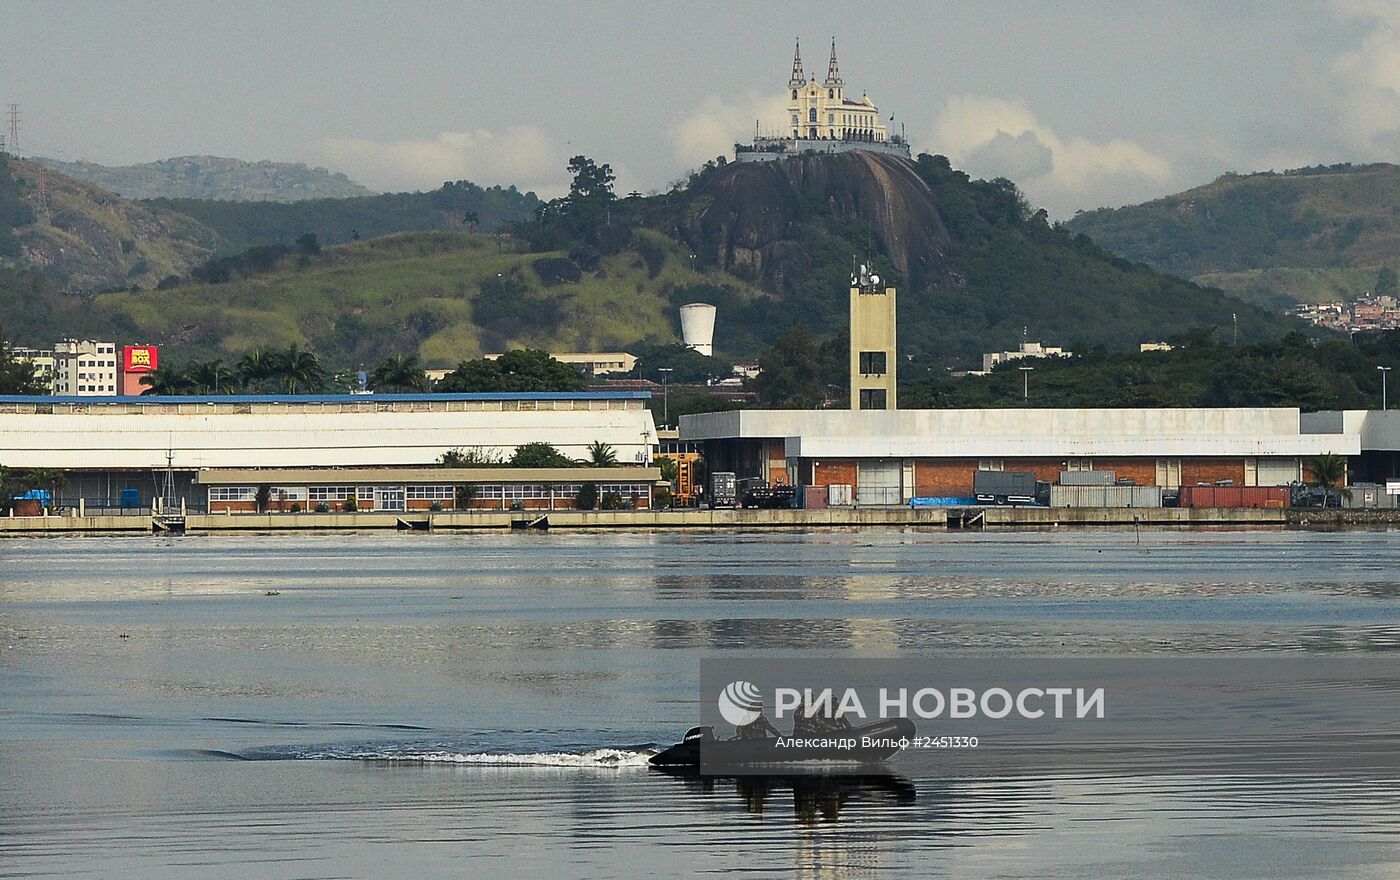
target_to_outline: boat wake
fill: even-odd
[[[608,747],[574,750],[552,750],[533,752],[459,751],[442,745],[416,748],[399,745],[388,747],[376,746],[325,747],[256,750],[241,756],[245,759],[260,760],[339,760],[378,763],[456,766],[588,768],[599,769],[645,767],[656,750],[648,746],[626,747]]]

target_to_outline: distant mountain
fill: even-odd
[[[1342,165],[1243,175],[1227,174],[1204,186],[1139,205],[1080,213],[1065,224],[1070,231],[1087,235],[1107,250],[1172,274],[1228,290],[1257,303],[1275,307],[1302,301],[1347,298],[1373,291],[1380,267],[1400,268],[1400,166],[1390,164]]]
[[[0,266],[11,264],[39,272],[61,290],[83,292],[130,286],[151,287],[169,275],[183,275],[215,254],[221,238],[213,229],[186,215],[159,206],[127,200],[96,186],[50,170],[45,175],[45,191],[40,197],[40,166],[32,161],[12,159],[0,153]]]
[[[351,180],[343,174],[301,164],[265,161],[253,162],[214,156],[184,156],[135,165],[111,167],[85,161],[69,162],[45,158],[35,160],[69,177],[93,183],[119,195],[133,199],[177,198],[288,202],[326,198],[344,198],[371,195],[372,191]]]

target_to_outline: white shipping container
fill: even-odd
[[[1155,486],[1061,486],[1051,486],[1051,507],[1062,508],[1141,508],[1162,506],[1162,489]]]

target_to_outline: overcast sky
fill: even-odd
[[[1004,2],[980,0],[898,4],[470,2],[336,3],[170,2],[73,3],[0,0],[0,102],[22,107],[21,153],[121,164],[200,153],[323,164],[376,189],[431,188],[458,177],[558,193],[568,157],[579,152],[614,165],[622,190],[656,190],[752,133],[756,117],[780,126],[794,36],[802,36],[806,69],[822,78],[833,33],[849,93],[867,92],[919,150],[942,152],[976,176],[1006,175],[1055,215],[1134,202],[1208,181],[1220,173],[1343,161],[1400,161],[1400,0]],[[805,21],[829,16],[819,30],[796,21],[795,8]]]

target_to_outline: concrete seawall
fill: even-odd
[[[1191,508],[988,508],[984,510],[892,507],[888,508],[838,508],[803,510],[767,510],[701,509],[642,511],[553,511],[548,517],[553,529],[764,528],[873,527],[995,528],[1074,526],[1169,526],[1231,525],[1250,526],[1319,525],[1355,525],[1400,523],[1400,511]],[[535,514],[494,510],[490,512],[326,513],[298,513],[189,515],[186,525],[189,533],[415,529],[430,530],[508,530],[515,521]],[[0,535],[150,533],[150,516],[120,516],[0,517]]]

